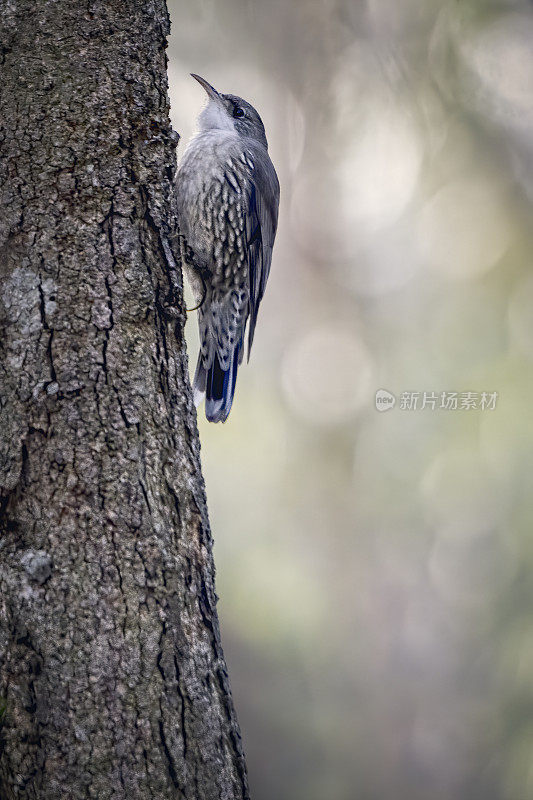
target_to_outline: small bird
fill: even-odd
[[[205,414],[210,422],[224,422],[229,415],[235,391],[237,372],[243,358],[245,330],[248,322],[248,360],[253,340],[259,305],[264,294],[270,268],[278,218],[279,184],[276,172],[269,156],[264,124],[253,106],[238,96],[220,93],[199,75],[191,74],[206,91],[209,100],[199,117],[199,131],[188,145],[176,175],[176,187],[183,263],[196,300],[200,338],[200,350],[193,386],[196,405],[205,397]]]

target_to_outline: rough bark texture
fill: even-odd
[[[173,322],[162,312],[173,262],[175,137],[169,123],[165,47],[169,24],[164,0],[0,0],[0,185],[1,355],[0,478],[2,501],[0,537],[0,799],[117,798],[247,798],[245,767],[218,632],[211,543],[183,337],[183,310]],[[182,308],[179,277],[176,300]]]

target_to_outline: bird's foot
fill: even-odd
[[[158,287],[157,296],[157,305],[163,316],[169,320],[175,321],[181,317],[183,313],[182,308],[176,297],[175,292],[171,290],[163,297],[162,297]]]

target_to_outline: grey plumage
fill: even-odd
[[[200,350],[194,382],[195,399],[197,404],[205,394],[207,419],[214,422],[225,421],[231,409],[238,367],[243,360],[245,328],[248,322],[248,359],[253,340],[259,305],[264,293],[270,267],[278,217],[279,185],[276,173],[268,153],[264,126],[256,110],[240,97],[220,94],[201,77],[194,75],[208,93],[208,102],[199,119],[199,132],[188,145],[177,173],[178,214],[183,243],[182,255],[186,273],[196,298],[200,336]]]

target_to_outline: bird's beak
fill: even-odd
[[[222,99],[220,94],[215,88],[204,79],[197,74],[191,73],[191,77],[198,81],[204,89],[209,97],[215,100],[219,101]]]

